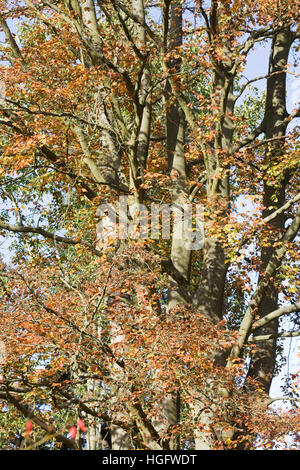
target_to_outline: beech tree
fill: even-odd
[[[299,290],[297,238],[300,223],[299,202],[299,103],[290,104],[287,81],[297,77],[299,42],[299,1],[179,0],[0,0],[1,49],[1,161],[0,174],[1,202],[0,233],[10,245],[10,257],[3,256],[1,264],[1,448],[14,448],[18,436],[22,448],[123,449],[188,449],[211,450],[271,448],[278,445],[296,449],[299,444],[299,420],[297,376],[281,396],[269,398],[271,383],[283,363],[282,339],[299,335]],[[142,221],[156,210],[158,218],[162,207],[175,209],[172,220],[162,219],[155,237],[142,231]],[[264,44],[264,70],[255,70],[255,77],[247,77],[248,59]],[[179,215],[196,206],[201,209],[187,230],[183,231]],[[290,404],[289,410],[271,408],[273,401],[286,399]],[[119,222],[127,218],[133,231],[129,233]],[[192,246],[201,225],[203,237]],[[294,326],[292,332],[285,329],[285,318]],[[293,437],[293,444],[285,444],[286,435]],[[169,222],[170,237],[162,236]],[[119,232],[114,233],[116,219]]]

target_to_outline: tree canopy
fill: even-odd
[[[271,383],[286,359],[282,349],[283,339],[299,336],[299,180],[299,103],[293,102],[288,84],[299,77],[299,0],[211,0],[0,0],[0,83],[0,235],[5,239],[0,272],[1,309],[0,324],[0,448],[5,449],[78,449],[203,450],[299,448],[299,376],[289,376],[281,396],[270,398]],[[270,406],[275,401],[289,404],[288,409]],[[182,221],[189,211],[193,214],[184,228]]]

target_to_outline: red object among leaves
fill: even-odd
[[[70,437],[73,439],[76,437],[77,431],[77,427],[73,425],[73,426],[70,427],[69,432]]]
[[[31,433],[33,426],[32,422],[29,419],[26,423],[25,428],[27,436],[28,435]]]
[[[77,424],[78,428],[83,432],[87,432],[87,429],[83,420],[82,419],[78,419]]]

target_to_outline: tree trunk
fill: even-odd
[[[288,114],[286,108],[286,75],[285,70],[294,35],[287,27],[274,36],[271,48],[269,67],[269,74],[274,74],[268,78],[264,126],[265,135],[266,139],[285,136],[288,124],[285,120]],[[267,393],[269,392],[274,372],[276,360],[278,325],[278,320],[274,320],[256,331],[254,335],[272,335],[272,339],[260,342],[253,356],[249,375],[258,379]],[[282,206],[285,201],[285,188],[289,175],[285,172],[281,175],[278,185],[273,185],[268,180],[267,174],[264,180],[263,191],[263,204],[264,208],[262,214],[263,218],[267,217],[270,213]],[[269,246],[262,249],[261,257],[262,265],[262,276],[273,252],[273,244],[284,228],[285,220],[284,213],[281,213],[269,223],[272,236],[269,241]],[[278,308],[278,292],[275,286],[270,285],[258,311],[258,317],[261,318]],[[277,164],[283,152],[284,139],[275,145],[271,143],[271,148],[266,147],[265,162],[267,170]]]
[[[191,252],[189,243],[184,232],[183,219],[183,215],[184,207],[188,200],[186,190],[186,165],[184,147],[186,125],[184,115],[172,92],[169,81],[167,79],[165,94],[166,106],[167,151],[169,172],[174,176],[171,192],[171,198],[174,217],[170,258],[174,266],[185,280],[189,280],[189,275],[191,260]],[[180,2],[175,1],[165,11],[165,34],[168,39],[168,52],[176,54],[177,50],[182,44],[182,6]],[[179,392],[166,395],[163,401],[163,409],[170,429],[178,424],[180,419],[180,396]],[[180,293],[181,286],[174,280],[170,277],[170,285],[168,290],[167,311],[168,311],[186,302]],[[171,58],[168,62],[168,69],[170,73],[174,73],[179,72],[181,63],[180,59]],[[179,448],[179,436],[171,436],[169,444],[171,450]]]

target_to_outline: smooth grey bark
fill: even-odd
[[[111,446],[112,450],[128,450],[132,449],[132,445],[131,443],[129,434],[123,429],[120,426],[112,425],[110,429],[111,442]]]
[[[185,141],[185,130],[186,124],[184,114],[172,92],[171,85],[167,79],[165,92],[166,108],[166,127],[168,167],[169,171],[174,177],[171,190],[171,199],[174,210],[173,228],[170,259],[178,273],[187,281],[189,280],[192,253],[184,229],[182,222],[182,213],[184,206],[188,201],[188,195],[186,191],[186,164],[184,147]],[[182,44],[182,4],[176,0],[171,5],[167,5],[165,9],[164,28],[167,50],[172,54],[176,54],[177,50]],[[163,410],[170,428],[179,423],[180,417],[180,394],[178,392],[166,396],[163,401]],[[186,302],[180,293],[180,285],[170,276],[170,285],[168,291],[167,309],[168,311]],[[180,59],[171,58],[168,62],[168,67],[169,73],[174,74],[179,72],[181,63]],[[179,437],[172,436],[169,443],[170,449],[174,449],[179,448]]]
[[[144,0],[132,0],[132,9],[139,19],[140,23],[135,25],[135,30],[137,53],[141,59],[141,75],[138,96],[137,128],[135,149],[136,155],[136,163],[138,167],[137,175],[140,179],[140,183],[143,181],[144,171],[146,167],[149,146],[151,119],[151,108],[152,108],[149,94],[149,90],[151,86],[151,73],[147,58],[147,54],[146,50],[147,46],[147,41],[145,29],[142,25],[145,21],[145,9]]]
[[[86,440],[86,444],[87,450],[102,450],[103,446],[103,441],[101,433],[101,424],[97,423],[89,424],[87,427]],[[90,379],[87,384],[87,394],[93,394],[100,389],[100,385],[99,381],[94,379]]]
[[[206,406],[205,401],[194,401],[190,406],[192,415],[195,422],[194,436],[195,442],[195,450],[199,450],[204,451],[212,450],[214,445],[214,437],[212,431],[212,424],[214,420],[214,413],[210,408]],[[197,428],[198,424],[202,427]]]
[[[167,79],[165,96],[166,102],[166,116],[167,148],[168,164],[169,170],[174,176],[171,192],[171,200],[175,212],[172,237],[171,254],[170,258],[174,266],[183,278],[188,280],[190,275],[191,251],[180,220],[184,206],[188,202],[188,195],[186,189],[186,164],[184,148],[186,123],[184,114],[179,105],[172,91],[169,81]],[[182,6],[180,2],[176,1],[165,11],[165,33],[168,39],[167,46],[168,52],[177,54],[176,48],[182,46]],[[177,282],[173,280],[172,283],[175,289],[170,288],[168,294],[168,309],[175,307],[179,303],[184,302],[176,287]],[[168,64],[168,68],[171,73],[175,73],[180,71],[180,60],[170,58]]]
[[[213,148],[207,148],[204,159],[206,168],[207,190],[207,198],[211,203],[211,207],[208,227],[214,224],[214,211],[220,213],[221,217],[225,217],[229,210],[229,199],[230,195],[229,184],[229,168],[223,166],[219,160],[218,151],[221,150],[226,153],[230,151],[234,129],[232,117],[234,110],[234,101],[232,92],[234,76],[227,71],[233,66],[230,61],[217,67],[214,75],[212,87],[216,94],[215,103],[216,109],[220,109],[220,114],[215,136]],[[193,302],[202,314],[211,319],[212,323],[216,323],[222,319],[223,314],[224,292],[227,270],[225,249],[221,241],[212,234],[211,228],[205,231],[203,251],[203,265],[201,270],[199,284],[194,296]]]
[[[286,118],[288,114],[286,108],[286,67],[291,46],[294,40],[294,35],[288,27],[274,35],[270,52],[269,71],[270,76],[267,81],[267,90],[264,121],[263,125],[266,139],[285,136],[288,124]],[[249,376],[256,378],[260,381],[267,393],[270,389],[276,362],[278,327],[278,318],[256,330],[254,336],[270,335],[270,339],[260,343],[252,358]],[[265,218],[285,204],[285,189],[289,176],[286,170],[281,176],[280,181],[275,186],[268,181],[268,177],[264,178],[263,189],[263,207],[262,216]],[[283,211],[269,222],[270,234],[269,246],[262,249],[261,257],[263,274],[274,251],[273,244],[284,228],[286,217]],[[258,309],[258,317],[262,318],[278,308],[278,289],[270,284]],[[283,141],[278,140],[275,144],[270,143],[271,147],[266,146],[265,155],[265,163],[267,170],[277,163],[283,151]]]
[[[166,81],[165,96],[167,110],[166,113],[166,120],[168,168],[171,173],[172,170],[178,132],[179,132],[179,125],[181,120],[178,102],[172,93],[172,89],[169,80]],[[176,52],[176,48],[180,48],[182,45],[183,34],[182,33],[182,5],[177,0],[171,4],[165,7],[165,18],[164,25],[167,50],[172,53]],[[171,56],[168,61],[168,67],[170,74],[175,75],[180,72],[181,64],[180,56],[175,58]]]
[[[180,120],[178,124],[178,130],[175,149],[172,166],[172,171],[175,171],[177,175],[173,184],[172,195],[172,204],[177,207],[174,216],[171,251],[170,258],[175,268],[185,280],[189,280],[189,275],[192,253],[189,246],[189,241],[186,240],[185,235],[181,221],[181,212],[187,200],[187,195],[185,192],[185,173],[184,138],[184,131],[185,123],[183,113],[179,113]],[[173,427],[180,421],[180,397],[179,392],[177,394],[167,395],[163,402],[163,408],[169,426]],[[185,303],[184,299],[180,293],[180,287],[177,282],[170,278],[170,285],[168,291],[167,311]],[[170,440],[170,449],[174,449],[179,448],[179,438],[173,435]]]
[[[186,177],[184,147],[184,131],[185,123],[183,113],[179,113],[180,120],[178,124],[178,130],[172,166],[172,170],[176,175],[173,182],[172,192],[171,196],[175,214],[174,215],[173,231],[172,236],[171,254],[170,258],[174,266],[184,279],[188,281],[190,276],[190,266],[192,253],[188,236],[185,232],[183,224],[181,223],[184,207],[184,206],[188,201],[188,197],[185,185]],[[181,303],[184,303],[184,299],[181,297],[180,293],[176,287],[177,281],[174,285],[175,289],[170,288],[168,294],[168,309],[172,308]]]

